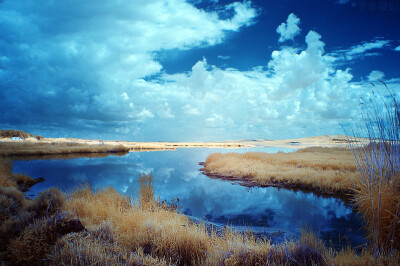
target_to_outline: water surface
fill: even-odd
[[[220,225],[230,225],[240,230],[245,230],[249,228],[258,233],[267,234],[277,232],[280,238],[299,235],[299,225],[311,226],[313,230],[317,232],[321,238],[327,241],[332,240],[334,245],[347,245],[347,240],[351,241],[354,246],[363,243],[360,220],[354,213],[351,206],[336,198],[324,198],[311,193],[296,192],[284,189],[270,188],[249,188],[227,181],[212,179],[204,175],[198,170],[202,167],[197,163],[204,161],[209,154],[216,152],[236,152],[259,151],[274,152],[291,150],[283,148],[229,149],[187,148],[174,151],[134,152],[122,156],[109,156],[104,158],[40,159],[27,161],[19,160],[14,162],[15,170],[19,172],[23,172],[35,178],[44,177],[45,181],[34,186],[26,195],[33,196],[47,187],[58,187],[67,193],[84,182],[96,189],[110,186],[123,193],[129,194],[138,189],[137,176],[141,173],[153,173],[155,194],[162,200],[170,201],[179,198],[182,212],[194,218],[203,220]]]

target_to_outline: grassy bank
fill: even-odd
[[[110,153],[125,152],[129,152],[129,148],[122,145],[110,145],[92,144],[72,143],[68,143],[28,142],[20,142],[17,141],[13,142],[0,142],[0,156],[10,156],[47,155],[65,154],[80,153]]]
[[[243,181],[245,185],[264,186],[276,186],[280,187],[310,189],[314,191],[330,194],[344,194],[353,192],[353,185],[358,176],[352,154],[351,149],[339,148],[317,148],[300,149],[294,152],[285,153],[281,152],[272,154],[259,152],[250,152],[242,154],[236,153],[229,153],[225,154],[217,153],[211,154],[207,159],[202,170],[209,176],[214,177]]]
[[[26,199],[16,184],[15,177],[10,170],[10,164],[3,161],[1,165],[9,165],[0,169],[0,261],[6,265],[40,265],[46,264],[81,265],[104,264],[113,265],[121,264],[142,265],[246,265],[267,264],[290,265],[358,265],[395,264],[400,258],[396,256],[376,258],[366,250],[358,255],[350,249],[338,252],[327,248],[310,232],[303,230],[301,239],[297,241],[289,241],[275,246],[265,239],[256,239],[250,234],[239,234],[227,228],[223,233],[207,229],[204,224],[193,223],[185,216],[177,212],[174,207],[154,201],[154,193],[151,176],[142,175],[138,178],[141,185],[137,198],[122,195],[111,188],[95,192],[87,187],[81,188],[69,195],[53,188],[45,190],[32,200]]]
[[[118,153],[123,152],[127,153],[130,149],[120,144],[115,144],[111,145],[102,143],[102,141],[97,141],[97,143],[82,143],[70,141],[68,142],[58,142],[46,141],[46,139],[41,136],[36,136],[30,133],[27,133],[21,130],[12,130],[9,129],[5,130],[0,130],[0,156],[21,156],[44,155],[76,154],[79,153]],[[11,138],[21,138],[14,140]]]

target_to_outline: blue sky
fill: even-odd
[[[354,125],[360,111],[360,98],[369,99],[373,88],[369,83],[383,80],[395,92],[400,91],[400,2],[396,0],[327,0],[323,1],[303,0],[265,1],[172,0],[68,1],[44,1],[39,4],[34,0],[2,0],[0,7],[0,127],[20,129],[49,137],[70,137],[112,139],[139,141],[195,141],[238,139],[277,139],[329,134],[344,134],[341,125]],[[377,91],[384,94],[383,86],[378,86]]]

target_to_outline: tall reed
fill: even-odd
[[[367,102],[363,103],[362,124],[358,124],[353,131],[353,136],[356,140],[361,137],[368,137],[370,142],[368,145],[356,144],[359,142],[350,142],[355,162],[360,178],[355,182],[354,186],[356,191],[355,200],[355,204],[364,217],[371,249],[377,256],[388,255],[400,249],[400,106],[395,94],[387,88],[386,84],[382,83],[390,94],[385,98],[375,95]]]
[[[147,175],[143,173],[138,176],[139,184],[139,191],[138,199],[140,208],[145,209],[149,209],[153,207],[154,207],[155,201],[154,195],[153,178],[152,173],[151,173]]]

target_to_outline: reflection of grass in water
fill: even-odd
[[[359,179],[357,179],[355,184],[356,188],[355,202],[358,209],[364,216],[369,234],[370,246],[376,255],[392,254],[399,251],[400,247],[400,107],[398,101],[392,93],[388,90],[390,93],[389,101],[385,101],[376,97],[371,99],[364,106],[363,118],[364,123],[358,126],[354,132],[354,137],[363,137],[367,136],[371,142],[369,145],[364,146],[353,144],[352,148],[359,175]]]
[[[301,229],[301,238],[297,241],[288,241],[276,246],[264,239],[257,239],[251,233],[243,234],[232,231],[228,228],[218,232],[203,225],[192,222],[185,216],[155,201],[151,175],[141,175],[138,180],[141,186],[138,201],[144,203],[135,205],[128,196],[122,195],[110,188],[94,192],[88,186],[77,190],[67,197],[57,189],[48,189],[33,200],[26,199],[13,182],[3,182],[0,191],[0,260],[12,264],[72,264],[87,265],[96,263],[100,265],[130,264],[135,265],[163,265],[167,264],[186,265],[196,264],[207,265],[229,265],[286,264],[291,265],[358,264],[395,263],[395,258],[381,258],[377,260],[366,251],[360,256],[350,249],[337,252],[327,248],[307,229]],[[3,178],[13,179],[10,175],[10,165],[5,165],[6,173],[0,172]]]

